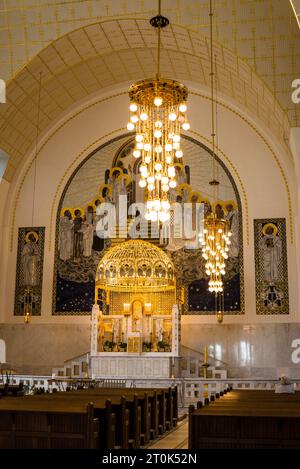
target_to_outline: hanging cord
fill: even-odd
[[[157,79],[161,78],[160,77],[160,61],[161,49],[161,27],[159,22],[158,27],[158,42],[157,61]],[[161,16],[161,0],[158,0],[158,15]]]
[[[218,127],[218,91],[217,82],[218,78],[217,73],[217,57],[215,53],[215,69],[214,67],[215,73],[215,123],[216,145],[216,148],[219,148]],[[219,183],[219,164],[216,164],[216,178]],[[220,196],[219,191],[219,184],[217,184],[216,187],[216,195],[218,201]],[[214,156],[215,158],[215,153]]]
[[[42,74],[40,71],[39,78],[39,83],[38,98],[37,115],[36,136],[35,148],[34,165],[33,189],[32,210],[32,220],[31,225],[33,228],[34,224],[35,201],[36,186],[37,168],[38,144],[39,129],[40,119],[40,112],[41,90],[41,80]]]
[[[215,151],[215,135],[216,137],[215,128],[215,101],[214,78],[214,72],[213,49],[213,9],[212,0],[210,0],[210,11],[209,15],[210,19],[210,54],[211,68],[210,72],[211,82],[211,126],[212,148],[212,174],[213,200],[215,206],[216,198],[216,183],[215,185],[216,177]]]

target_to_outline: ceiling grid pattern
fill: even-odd
[[[137,80],[154,74],[155,69],[157,37],[148,21],[139,17],[147,18],[156,13],[156,0],[131,0],[130,2],[95,0],[0,0],[0,77],[10,78],[35,54],[40,51],[15,77],[8,85],[8,103],[0,108],[1,147],[11,156],[5,177],[10,181],[20,160],[35,140],[39,74],[42,73],[41,115],[40,130],[46,129],[49,124],[71,105],[98,90],[122,82]],[[221,44],[215,44],[218,70],[218,91],[232,97],[256,115],[281,139],[288,134],[289,125],[300,125],[298,107],[291,102],[291,81],[300,74],[299,41],[299,30],[290,4],[281,0],[215,0],[216,18],[216,35]],[[163,0],[163,10],[173,24],[162,33],[162,73],[183,81],[192,81],[209,86],[209,53],[208,6],[208,0]],[[106,21],[115,15],[119,20]],[[278,99],[285,112],[276,104]],[[263,78],[267,85],[263,84],[259,77]],[[135,18],[124,19],[130,15]]]

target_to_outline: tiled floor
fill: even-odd
[[[180,422],[175,430],[169,433],[158,440],[156,440],[153,444],[148,447],[154,449],[188,449],[188,419],[186,418]]]

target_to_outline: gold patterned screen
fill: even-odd
[[[135,299],[141,300],[143,304],[151,303],[151,310],[153,314],[171,314],[173,305],[176,301],[174,291],[168,291],[164,292],[153,293],[149,292],[143,294],[131,292],[110,292],[110,299],[109,310],[110,314],[124,314],[124,304],[131,304]]]

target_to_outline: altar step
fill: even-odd
[[[52,376],[58,377],[75,378],[84,378],[88,377],[89,363],[89,357],[91,353],[87,352],[81,355],[73,357],[65,361],[63,367],[53,368],[52,371]]]

